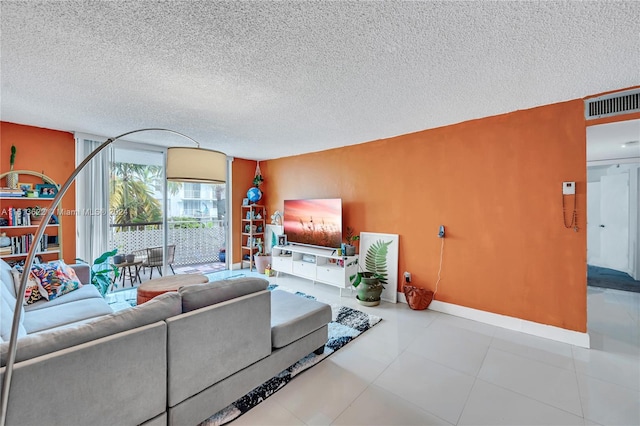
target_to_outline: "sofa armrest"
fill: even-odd
[[[167,351],[168,355],[168,406],[173,406],[261,359],[271,354],[271,333],[270,328],[271,306],[270,291],[264,290],[172,317],[167,319],[168,333]]]
[[[69,267],[73,268],[78,278],[83,285],[91,283],[91,270],[89,264],[73,264]]]

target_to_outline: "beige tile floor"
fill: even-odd
[[[432,311],[411,311],[406,304],[384,303],[378,307],[366,308],[358,305],[353,296],[339,297],[338,289],[289,276],[282,276],[269,281],[314,295],[320,300],[350,306],[383,317],[382,322],[330,357],[302,374],[270,398],[235,421],[234,425],[591,425],[640,425],[640,294],[604,289],[588,289],[588,327],[593,349],[585,349]]]

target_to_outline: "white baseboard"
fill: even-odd
[[[559,327],[547,325],[504,315],[488,312],[440,301],[434,299],[429,306],[428,309],[504,328],[529,334],[585,348],[590,348],[590,339],[589,334],[565,329]],[[407,303],[404,293],[398,291],[398,302]]]

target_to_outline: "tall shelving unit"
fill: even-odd
[[[258,239],[262,240],[264,245],[265,226],[266,222],[265,220],[266,212],[264,205],[250,204],[251,205],[242,206],[241,211],[242,215],[241,220],[241,264],[243,269],[247,263],[251,271],[255,264],[253,256],[258,250]]]
[[[0,197],[0,216],[8,220],[10,212],[10,208],[29,211],[35,207],[46,208],[51,204],[54,198],[32,197],[20,196],[22,197]],[[43,250],[38,250],[36,254],[43,257],[44,261],[59,259],[63,258],[62,247],[62,226],[59,219],[57,224],[46,224],[45,235],[43,238],[50,236],[57,236],[57,246]],[[0,234],[5,233],[7,237],[18,237],[34,235],[39,225],[40,224],[32,221],[28,224],[0,226]],[[6,253],[6,250],[0,250],[0,258],[8,262],[15,261],[19,261],[27,257],[26,245],[22,251]],[[57,183],[44,174],[27,170],[16,170],[11,172],[22,175],[35,176],[50,184],[55,184]],[[10,172],[0,173],[0,181],[4,178]],[[38,244],[31,240],[31,244]]]

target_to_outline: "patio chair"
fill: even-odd
[[[146,259],[141,266],[145,268],[148,267],[151,269],[149,278],[152,279],[153,272],[154,266],[158,271],[158,272],[162,277],[163,253],[163,247],[159,245],[159,247],[146,248]],[[175,251],[175,245],[167,245],[167,263],[171,269],[172,272],[175,276],[175,272],[172,265],[174,261]]]

